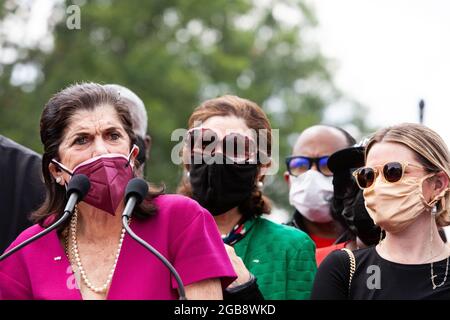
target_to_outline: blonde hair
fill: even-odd
[[[418,160],[423,166],[428,173],[444,171],[450,178],[450,157],[448,149],[442,138],[434,131],[423,125],[411,123],[400,124],[378,130],[370,140],[367,145],[365,154],[366,158],[372,146],[377,143],[382,142],[388,142],[399,143],[411,149],[416,155]],[[450,225],[450,194],[447,189],[445,196],[437,204],[437,208],[439,213],[436,217],[436,222],[438,226],[443,226]]]

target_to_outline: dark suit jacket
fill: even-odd
[[[39,207],[44,200],[45,192],[41,171],[41,156],[35,152],[5,137],[0,135],[0,253],[2,253],[11,242],[24,230],[32,224],[28,219],[31,212]]]

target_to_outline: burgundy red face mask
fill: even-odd
[[[128,157],[121,154],[110,153],[91,158],[79,164],[72,170],[69,169],[57,161],[52,158],[52,162],[62,170],[66,172],[72,176],[78,174],[84,174],[89,178],[91,185],[88,193],[83,200],[85,202],[114,216],[116,210],[123,199],[125,190],[128,183],[133,177],[133,168],[130,162],[131,156],[136,146],[134,145]]]

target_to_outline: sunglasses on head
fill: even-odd
[[[333,174],[328,167],[328,162],[329,156],[326,156],[315,158],[300,156],[292,156],[286,158],[286,164],[289,174],[296,177],[306,172],[311,169],[314,163],[319,172],[326,176],[332,176]]]
[[[417,165],[406,162],[389,162],[383,165],[371,167],[364,167],[360,168],[353,172],[356,182],[361,189],[364,189],[372,187],[378,176],[382,173],[383,180],[388,183],[395,183],[401,181],[404,176],[406,168],[409,166],[419,168],[424,168],[421,166]]]
[[[252,137],[247,136],[240,133],[231,133],[227,134],[221,139],[219,139],[219,134],[214,130],[207,128],[193,128],[188,131],[185,142],[192,158],[195,154],[199,154],[206,158],[210,157],[214,157],[216,153],[221,153],[231,160],[234,163],[257,163],[257,144]]]

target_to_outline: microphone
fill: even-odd
[[[176,270],[173,266],[165,257],[149,244],[144,240],[135,234],[129,226],[128,222],[131,216],[133,210],[135,206],[140,204],[148,193],[148,185],[146,181],[140,178],[135,178],[130,180],[127,186],[125,195],[126,205],[122,215],[122,223],[127,233],[136,241],[148,250],[158,258],[169,270],[175,278],[178,285],[179,300],[186,300],[185,289],[181,278]]]
[[[90,183],[89,179],[86,175],[82,174],[78,174],[73,176],[69,182],[68,187],[66,193],[69,198],[64,210],[64,213],[68,212],[72,213],[76,204],[84,198],[88,192],[90,188]]]
[[[123,212],[122,217],[126,216],[129,219],[136,205],[140,204],[146,196],[148,192],[148,185],[146,181],[140,178],[133,178],[128,182],[125,192],[125,198],[126,206]]]
[[[87,176],[83,174],[80,174],[73,176],[69,182],[68,187],[66,193],[69,198],[66,205],[62,217],[53,224],[44,230],[23,242],[2,255],[0,257],[0,261],[4,260],[4,259],[31,243],[47,234],[58,227],[65,222],[72,213],[76,204],[83,199],[88,192],[90,188],[90,182]]]

